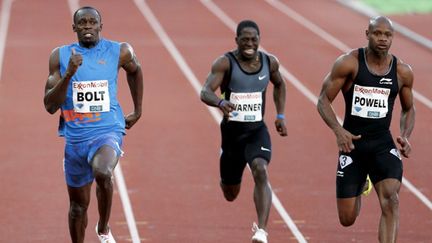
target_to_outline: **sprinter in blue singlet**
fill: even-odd
[[[94,179],[96,183],[99,217],[95,230],[101,242],[115,242],[108,224],[111,209],[113,190],[113,171],[122,153],[121,149],[125,128],[129,129],[137,122],[141,115],[143,88],[143,81],[141,68],[131,46],[127,43],[121,43],[104,39],[100,35],[102,28],[101,15],[94,7],[82,7],[75,12],[73,19],[73,31],[77,33],[78,42],[56,48],[51,54],[49,62],[49,75],[46,83],[44,101],[46,110],[52,115],[60,109],[59,135],[65,137],[64,172],[70,200],[69,217],[69,228],[72,242],[84,242],[85,228],[87,224],[87,210],[90,200],[91,185]],[[117,99],[117,84],[118,72],[120,68],[125,70],[134,105],[134,111],[125,117]]]

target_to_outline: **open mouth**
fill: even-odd
[[[246,53],[248,55],[252,55],[256,52],[255,51],[254,49],[247,49],[243,51],[245,52],[243,53]]]

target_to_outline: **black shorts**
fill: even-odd
[[[251,163],[256,158],[264,158],[269,164],[271,157],[271,144],[269,132],[264,122],[252,123],[230,122],[222,121],[221,125],[222,145],[221,144],[222,151],[220,159],[220,170],[221,182],[226,185],[232,185],[241,184],[242,176],[246,163]]]
[[[337,198],[346,198],[359,196],[362,192],[367,175],[369,176],[373,184],[388,178],[394,178],[400,181],[402,180],[403,166],[399,152],[394,143],[390,132],[387,132],[378,136],[366,138],[362,137],[360,140],[354,141],[355,149],[350,153],[339,153],[338,164],[336,178],[336,184]]]

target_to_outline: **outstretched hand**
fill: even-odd
[[[337,144],[340,152],[349,153],[353,150],[355,149],[355,147],[353,143],[353,140],[359,140],[361,137],[361,135],[354,135],[349,132],[343,128],[339,128],[335,133],[337,140]]]
[[[135,112],[133,112],[129,114],[125,117],[125,125],[126,123],[125,127],[126,129],[130,129],[139,119],[141,116],[142,115]]]
[[[285,120],[283,119],[276,119],[275,121],[275,125],[276,129],[280,136],[287,136],[287,129],[285,125]]]
[[[407,158],[408,158],[411,151],[411,146],[407,138],[405,137],[398,136],[397,138],[397,142],[400,146],[400,151],[403,156]]]

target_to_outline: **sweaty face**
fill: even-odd
[[[247,28],[242,29],[239,36],[236,37],[236,41],[238,48],[239,54],[245,59],[252,59],[256,57],[260,39],[258,34],[255,28],[249,27],[245,27]]]
[[[73,29],[77,34],[78,40],[82,46],[89,48],[96,45],[99,40],[99,34],[102,28],[102,25],[100,21],[100,17],[96,11],[91,9],[83,9],[78,12],[74,21]]]
[[[381,54],[387,54],[391,46],[393,37],[393,29],[388,23],[382,22],[376,24],[372,26],[366,31],[367,37],[369,41],[369,48],[375,52]]]

